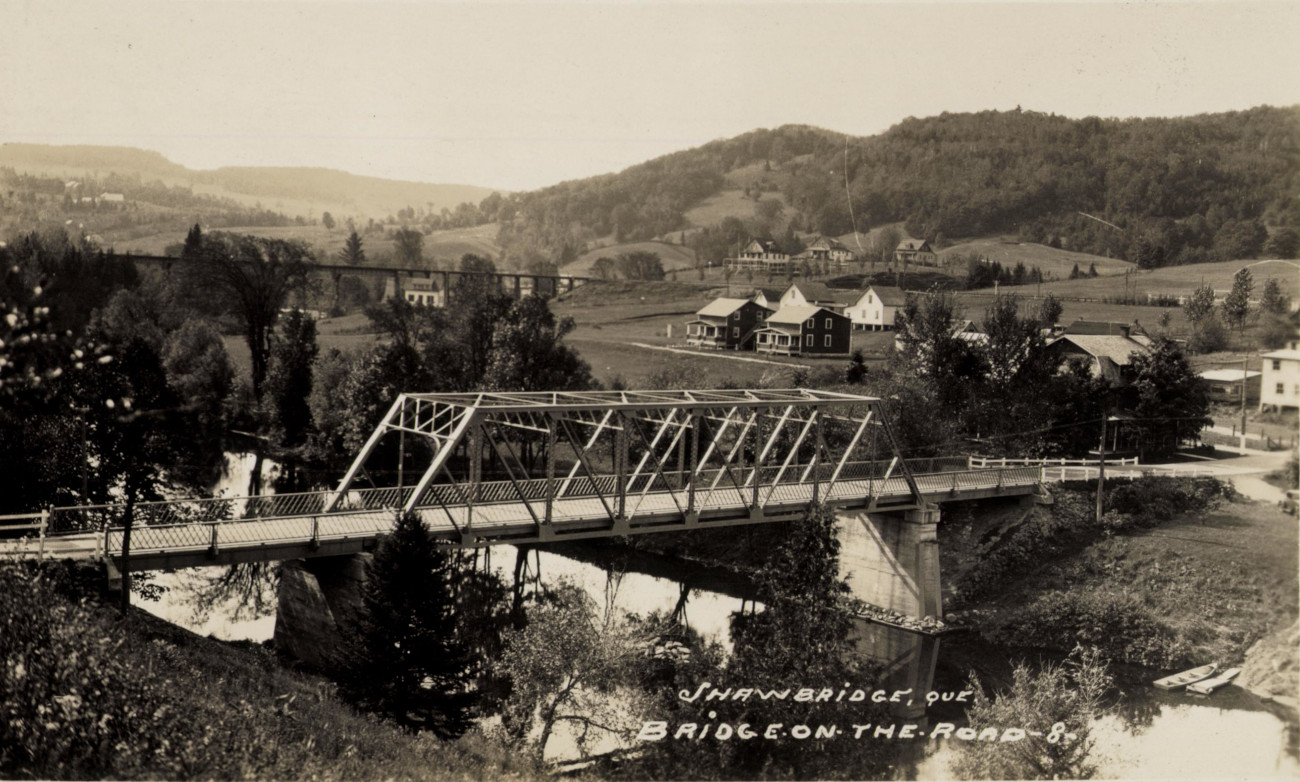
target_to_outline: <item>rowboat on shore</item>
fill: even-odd
[[[1190,685],[1186,688],[1188,692],[1200,695],[1210,695],[1216,690],[1226,685],[1241,672],[1241,668],[1230,668],[1215,676]]]
[[[1153,684],[1158,688],[1168,690],[1179,689],[1206,679],[1213,675],[1218,669],[1217,663],[1212,663],[1156,680]]]

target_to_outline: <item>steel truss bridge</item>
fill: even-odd
[[[179,500],[134,504],[130,551],[130,569],[156,569],[346,554],[368,549],[392,529],[400,512],[416,512],[435,537],[461,547],[541,542],[715,528],[793,520],[815,501],[841,509],[888,514],[947,501],[1037,493],[1042,471],[1034,466],[970,470],[966,458],[903,460],[879,398],[816,390],[787,390],[625,391],[433,394],[402,394],[391,406],[335,489],[303,493]],[[22,543],[0,541],[0,553],[121,561],[126,505],[57,507],[28,519],[41,534]]]

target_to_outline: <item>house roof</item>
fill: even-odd
[[[776,301],[780,299],[784,291],[778,288],[759,287],[754,289],[755,295],[762,294],[764,298],[770,301]]]
[[[788,305],[783,307],[767,319],[768,324],[798,324],[803,322],[823,311],[829,314],[836,314],[822,306],[814,305]]]
[[[698,317],[720,317],[724,318],[728,317],[739,308],[750,302],[749,299],[726,298],[724,297],[716,299],[703,307],[696,313]]]
[[[906,302],[906,293],[899,288],[894,286],[880,286],[872,285],[867,289],[873,292],[882,303],[888,306],[903,306]]]
[[[913,251],[920,251],[928,243],[923,239],[908,239],[903,241],[897,246],[896,250]]]
[[[845,250],[847,249],[841,242],[834,238],[824,236],[820,236],[808,246],[809,250],[815,249],[828,250]]]
[[[1081,350],[1098,359],[1105,358],[1120,366],[1128,366],[1130,362],[1130,354],[1134,352],[1146,352],[1146,348],[1140,343],[1125,336],[1103,335],[1085,335],[1065,334],[1051,344],[1053,345],[1068,341]]]
[[[1203,370],[1199,375],[1203,379],[1211,381],[1226,382],[1240,381],[1243,377],[1242,370],[1228,369]],[[1257,371],[1248,371],[1244,373],[1247,380],[1260,377],[1262,373]]]
[[[1300,350],[1292,349],[1280,350],[1262,354],[1261,358],[1272,359],[1295,360],[1300,360]]]
[[[1133,328],[1131,324],[1119,322],[1091,321],[1078,319],[1065,327],[1064,333],[1082,335],[1115,335],[1126,336],[1133,332]]]
[[[792,284],[786,291],[797,287],[807,301],[814,302],[829,302],[842,305],[848,305],[854,303],[862,296],[863,292],[859,291],[830,288],[823,283],[811,282],[798,282]]]

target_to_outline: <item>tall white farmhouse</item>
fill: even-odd
[[[1262,380],[1260,392],[1260,410],[1268,409],[1300,408],[1300,341],[1290,341],[1285,349],[1262,354]]]
[[[871,286],[846,308],[844,314],[851,318],[854,330],[889,330],[894,327],[896,312],[906,303],[906,295],[901,289],[891,286]]]

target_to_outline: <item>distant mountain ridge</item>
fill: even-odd
[[[370,177],[322,167],[224,167],[213,170],[194,170],[171,161],[158,152],[127,147],[76,145],[65,146],[22,143],[0,143],[0,167],[12,168],[21,173],[73,177],[82,174],[116,174],[192,187],[196,190],[248,202],[255,199],[289,214],[328,211],[382,218],[406,208],[453,209],[463,202],[478,202],[498,190],[474,185],[426,183]]]

